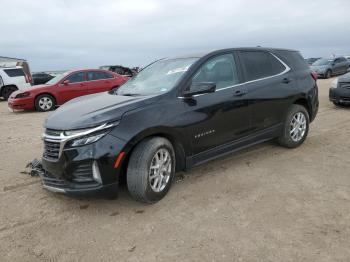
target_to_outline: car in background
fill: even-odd
[[[310,67],[319,77],[328,78],[335,75],[340,75],[346,73],[348,70],[350,63],[345,57],[337,57],[333,58],[321,58],[313,63]]]
[[[18,66],[22,68],[29,82],[32,84],[32,76],[29,65],[28,61],[24,59],[0,56],[0,67],[14,67]]]
[[[25,90],[31,87],[30,81],[23,70],[22,67],[17,66],[15,67],[0,67],[0,97],[2,97],[6,100],[9,100],[8,99],[12,93],[18,90]]]
[[[308,58],[304,60],[308,63],[307,64],[311,65],[316,61],[319,59],[320,59],[320,57],[318,58]]]
[[[335,104],[336,105],[350,105],[350,72],[346,74],[341,76],[336,79],[331,83],[331,87],[329,91],[329,100]]]
[[[47,73],[43,72],[39,73],[34,73],[32,74],[33,82],[34,85],[44,84],[51,80],[51,79],[55,77]]]
[[[100,69],[106,70],[117,73],[118,74],[124,76],[131,77],[135,76],[138,72],[136,70],[126,67],[119,65],[107,65],[105,66],[101,66]]]
[[[20,90],[12,93],[8,101],[9,108],[13,110],[22,109],[30,110],[35,109],[38,111],[48,111],[53,109],[57,106],[61,105],[70,100],[77,97],[111,90],[117,88],[126,82],[128,78],[109,71],[96,69],[89,70],[81,70],[69,71],[55,77],[45,84],[34,86],[26,90]]]

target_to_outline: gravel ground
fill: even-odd
[[[48,113],[26,112],[14,113],[8,112],[6,102],[0,102],[0,261],[200,261],[350,261],[350,108],[338,108],[328,101],[328,89],[332,80],[318,80],[320,93],[320,108],[317,118],[311,125],[309,137],[301,147],[293,150],[282,148],[271,142],[250,148],[239,153],[207,163],[186,173],[181,173],[167,196],[157,204],[147,205],[133,201],[124,188],[117,200],[91,199],[78,199],[48,192],[42,189],[39,178],[23,174],[26,164],[33,159],[40,157],[42,150],[41,140],[42,124]]]

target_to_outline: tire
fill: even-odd
[[[49,111],[54,109],[56,104],[55,101],[55,100],[52,95],[46,94],[41,94],[43,95],[39,95],[35,100],[35,108],[37,111],[44,112]]]
[[[305,107],[295,104],[290,107],[287,113],[281,136],[278,139],[278,143],[282,146],[289,148],[295,148],[301,145],[305,140],[308,134],[309,128],[309,115]]]
[[[3,86],[2,95],[5,100],[9,100],[8,99],[13,92],[19,90],[14,86],[5,86],[4,88]]]
[[[167,139],[160,137],[152,137],[154,138],[147,139],[138,144],[131,154],[127,169],[127,187],[132,197],[137,200],[147,203],[154,203],[162,199],[166,195],[170,188],[175,172],[175,153],[172,144]],[[151,168],[157,166],[160,168]],[[164,158],[168,159],[163,162]]]
[[[343,105],[339,102],[333,101],[333,104],[336,106],[340,106]]]
[[[331,70],[327,70],[325,74],[325,78],[327,79],[331,77],[332,75],[332,74]]]

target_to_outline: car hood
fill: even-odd
[[[338,77],[338,82],[350,82],[350,72],[348,73],[347,73],[343,75]]]
[[[149,96],[120,96],[107,92],[101,93],[84,96],[74,99],[66,103],[51,114],[46,120],[44,126],[46,128],[58,130],[69,130],[85,128],[96,126],[108,122],[118,121],[124,113],[137,108],[156,101],[158,97],[157,95]]]

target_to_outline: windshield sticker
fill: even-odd
[[[173,74],[181,72],[186,72],[188,70],[189,66],[185,66],[187,67],[184,67],[173,69],[167,72],[167,75]]]

